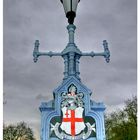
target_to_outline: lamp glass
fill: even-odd
[[[79,0],[62,0],[63,5],[65,13],[66,15],[67,13],[72,11],[76,13],[76,11]]]

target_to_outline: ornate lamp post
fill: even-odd
[[[54,99],[49,102],[42,103],[40,107],[41,115],[41,140],[56,140],[61,139],[72,140],[70,139],[79,140],[105,140],[104,116],[105,107],[103,103],[97,103],[91,100],[90,97],[92,92],[85,86],[83,85],[79,76],[80,75],[79,66],[79,59],[83,56],[88,56],[92,57],[99,56],[103,56],[108,64],[110,60],[110,52],[108,48],[108,44],[106,40],[103,41],[103,46],[104,52],[84,52],[80,51],[74,42],[74,35],[76,27],[73,23],[76,16],[76,12],[77,6],[80,0],[60,0],[63,5],[66,16],[68,19],[69,26],[68,24],[67,28],[69,36],[69,41],[64,50],[60,52],[39,52],[39,44],[40,46],[39,40],[36,40],[34,50],[33,52],[34,62],[37,62],[39,56],[59,56],[63,57],[64,61],[64,76],[62,84],[57,88],[53,91]],[[70,122],[70,126],[68,125]]]

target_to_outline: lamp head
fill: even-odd
[[[66,16],[68,18],[68,22],[69,24],[73,24],[74,23],[74,19],[76,16],[76,14],[77,6],[80,1],[81,0],[60,0],[63,5]]]

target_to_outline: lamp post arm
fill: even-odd
[[[51,56],[49,57],[56,56],[62,56],[62,53],[49,51],[50,52],[40,52],[39,51],[38,56]]]
[[[108,48],[108,44],[106,40],[103,41],[104,52],[100,52],[98,53],[92,52],[94,51],[87,53],[89,52],[82,53],[81,56],[89,56],[93,57],[98,56],[104,56],[105,59],[108,64],[110,60],[110,52]]]
[[[62,53],[49,51],[50,52],[39,52],[39,44],[40,46],[39,40],[36,40],[35,43],[33,54],[33,58],[34,62],[37,62],[39,56],[50,56],[48,57],[57,56],[62,56]]]
[[[97,53],[96,53],[92,51],[92,52],[87,53],[89,52],[82,53],[82,56],[89,56],[93,57],[98,56],[105,56],[107,54],[105,52]]]

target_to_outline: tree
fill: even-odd
[[[3,140],[35,140],[32,129],[28,127],[26,123],[22,122],[20,123],[19,123],[16,125],[11,125],[5,126],[4,124],[3,135]]]
[[[106,133],[107,140],[137,140],[137,100],[136,96],[131,99],[127,100],[125,103],[125,108],[122,110],[117,111],[112,113],[109,115],[105,117]]]

